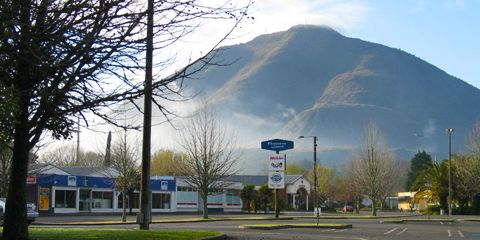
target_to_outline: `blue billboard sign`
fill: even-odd
[[[269,140],[261,142],[261,148],[267,150],[275,151],[277,152],[285,150],[293,149],[294,148],[294,144],[293,141],[286,140],[280,139],[271,139],[273,140]]]

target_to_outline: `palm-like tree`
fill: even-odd
[[[416,193],[414,201],[418,201],[426,198],[433,202],[439,202],[442,208],[447,206],[448,188],[448,162],[444,161],[441,163],[434,161],[431,166],[419,173],[412,186],[411,190],[416,191]]]
[[[255,186],[250,184],[246,184],[248,185],[245,185],[240,194],[241,197],[244,201],[247,207],[248,211],[248,213],[250,213],[251,207],[250,208],[251,203],[255,200],[256,196]]]

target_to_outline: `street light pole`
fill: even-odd
[[[453,128],[449,128],[447,129],[448,137],[448,146],[449,164],[448,189],[449,195],[448,200],[448,208],[449,216],[453,215],[452,214],[452,182],[451,162],[451,136],[454,130]]]
[[[299,139],[304,138],[313,138],[314,148],[313,155],[314,165],[313,169],[314,179],[314,210],[317,222],[317,226],[319,223],[319,217],[320,211],[319,213],[318,198],[318,188],[317,171],[316,173],[317,165],[317,136],[299,136]]]

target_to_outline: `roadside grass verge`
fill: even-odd
[[[105,240],[128,240],[133,239],[138,240],[151,239],[174,240],[184,240],[201,239],[221,235],[221,233],[216,231],[200,231],[178,230],[147,230],[149,231],[134,229],[88,229],[66,228],[29,228],[29,240],[82,240],[86,239]]]
[[[337,229],[341,229],[352,228],[352,224],[329,224],[323,223],[317,224],[319,225],[312,223],[314,224],[256,224],[240,225],[239,228],[248,229],[270,230],[278,229],[291,228],[320,228]]]
[[[480,218],[465,218],[463,219],[459,219],[459,221],[469,221],[476,222],[480,222]]]
[[[152,224],[161,223],[186,223],[205,222],[226,221],[231,221],[254,220],[262,221],[281,220],[292,220],[294,217],[281,217],[277,219],[270,217],[240,217],[230,218],[227,217],[223,218],[210,218],[206,219],[200,218],[195,218],[173,219],[162,219],[152,220]],[[32,225],[67,225],[71,226],[80,225],[116,225],[133,224],[137,223],[134,221],[128,221],[124,222],[120,221],[82,221],[80,222],[33,222]]]

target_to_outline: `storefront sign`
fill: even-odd
[[[76,176],[68,176],[68,181],[67,185],[70,186],[76,186]]]
[[[39,210],[42,211],[48,211],[49,209],[49,198],[50,192],[49,188],[40,188],[39,191]]]
[[[36,184],[36,176],[27,176],[26,181],[27,184]]]
[[[166,181],[161,181],[161,190],[168,190],[168,182]]]

